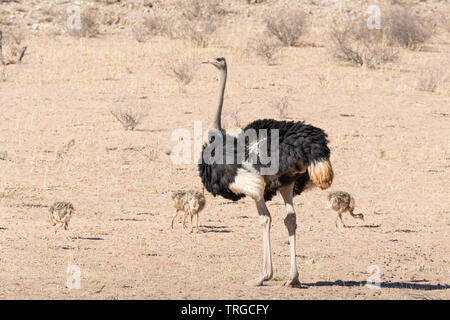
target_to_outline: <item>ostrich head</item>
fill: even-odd
[[[226,66],[226,61],[224,57],[213,57],[215,58],[206,59],[208,60],[201,62],[207,64],[211,64],[215,66],[217,69],[222,70],[226,70],[227,64]]]

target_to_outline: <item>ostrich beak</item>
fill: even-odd
[[[210,58],[210,59],[205,60],[207,61],[202,61],[203,64],[212,64],[216,61],[215,60]]]

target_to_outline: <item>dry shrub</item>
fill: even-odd
[[[373,29],[369,29],[365,22],[348,20],[340,23],[335,22],[331,25],[330,32],[330,41],[331,45],[329,49],[334,57],[340,60],[348,61],[357,65],[371,68],[375,68],[388,62],[395,61],[398,57],[398,50],[389,46],[382,30]]]
[[[152,36],[163,35],[171,39],[179,38],[188,40],[198,47],[207,47],[210,42],[212,35],[217,29],[222,16],[226,15],[229,12],[222,8],[221,0],[179,0],[177,3],[177,13],[174,17],[161,13],[156,14],[152,13],[145,16],[144,21],[133,28],[132,32],[137,41],[143,42]]]
[[[172,39],[176,37],[176,27],[177,25],[171,22],[167,15],[151,13],[144,16],[143,21],[132,28],[132,32],[135,38],[139,42],[145,42],[150,38],[154,36],[166,36]]]
[[[435,26],[430,20],[413,13],[410,8],[401,6],[392,6],[387,12],[384,22],[383,31],[386,35],[391,45],[397,45],[412,50],[420,50],[425,42],[433,35]]]
[[[416,87],[418,90],[425,91],[433,92],[437,91],[440,86],[444,83],[446,76],[448,72],[448,65],[444,66],[440,63],[427,63],[420,66],[417,73],[417,78]]]
[[[279,41],[275,39],[267,37],[263,35],[256,38],[250,40],[247,46],[248,50],[252,51],[256,55],[264,59],[268,65],[273,65],[276,61],[279,56],[281,50],[281,46]]]
[[[225,15],[229,13],[222,5],[222,0],[179,0],[178,3],[178,7],[181,8],[181,13],[186,19],[193,20],[201,18],[210,17],[217,17]]]
[[[193,20],[185,19],[181,28],[181,32],[180,33],[183,38],[191,41],[195,46],[205,48],[207,47],[211,40],[212,35],[216,29],[217,29],[218,25],[214,19],[204,18]]]
[[[151,36],[162,35],[167,33],[167,30],[169,22],[165,16],[152,13],[144,17],[144,22],[143,24],[146,28],[148,32]]]
[[[177,2],[180,9],[178,29],[178,35],[182,38],[189,40],[199,47],[207,47],[211,39],[212,35],[216,30],[222,17],[228,13],[223,7],[220,0],[195,0],[185,1],[186,0]]]
[[[125,107],[117,108],[114,110],[111,109],[110,112],[114,117],[117,120],[121,123],[125,130],[134,130],[142,121],[148,114],[149,108],[141,106],[136,108],[134,107]]]
[[[276,37],[286,46],[292,46],[296,45],[299,39],[306,31],[306,15],[302,9],[298,8],[290,8],[287,6],[278,6],[265,15],[264,21],[267,31]]]
[[[167,71],[168,75],[176,79],[179,85],[180,90],[184,91],[184,87],[190,83],[193,79],[194,75],[194,70],[195,70],[193,61],[188,59],[184,59],[179,61],[175,63],[167,63]]]
[[[97,22],[99,17],[97,11],[92,8],[87,8],[80,11],[80,19],[81,21],[80,28],[69,28],[68,31],[72,36],[81,37],[94,37],[99,34],[98,24]]]
[[[133,26],[131,30],[132,33],[135,39],[139,42],[146,42],[150,37],[150,33],[149,33],[147,28],[142,24],[138,24],[134,26]]]

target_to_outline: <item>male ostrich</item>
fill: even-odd
[[[219,71],[218,99],[212,128],[209,132],[208,143],[204,144],[198,167],[202,183],[208,192],[235,201],[243,197],[248,196],[254,199],[263,231],[263,246],[264,258],[262,275],[254,280],[247,281],[246,285],[260,286],[265,281],[271,279],[273,275],[270,238],[271,216],[266,204],[279,191],[284,201],[287,214],[284,220],[289,235],[290,249],[290,272],[289,279],[284,285],[294,286],[300,284],[296,263],[296,216],[293,203],[293,197],[300,194],[305,188],[315,185],[324,190],[331,185],[333,178],[333,170],[329,160],[330,151],[327,145],[327,135],[323,130],[301,122],[287,121],[279,121],[271,119],[257,120],[247,125],[237,137],[229,136],[221,127],[221,116],[227,73],[227,65],[224,57],[215,57],[203,62],[214,65]],[[261,174],[262,169],[269,166],[261,161],[249,161],[249,156],[265,141],[269,146],[277,137],[273,135],[271,129],[278,130],[278,149],[276,153],[278,164],[277,172],[273,174]],[[223,138],[223,154],[233,154],[232,159],[224,156],[221,162],[212,160],[208,151],[218,136]],[[256,141],[245,142],[245,157],[243,161],[235,161],[239,155],[236,147],[247,130],[258,132]],[[265,129],[268,134],[264,137],[258,133]],[[227,140],[235,142],[230,145]],[[256,151],[259,157],[261,151]]]

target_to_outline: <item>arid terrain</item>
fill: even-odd
[[[278,57],[269,64],[246,46],[253,36],[264,32],[263,15],[277,4],[273,0],[249,4],[246,0],[223,1],[220,23],[204,46],[183,37],[146,33],[133,23],[147,13],[166,14],[175,26],[177,7],[175,1],[133,1],[75,1],[83,8],[90,5],[102,15],[90,36],[70,34],[63,26],[65,10],[72,1],[0,1],[0,22],[6,55],[8,35],[20,31],[20,46],[28,46],[21,64],[0,64],[0,299],[450,299],[450,79],[447,71],[430,91],[419,86],[421,73],[434,65],[442,72],[450,69],[450,30],[445,24],[450,14],[449,1],[402,1],[422,15],[435,18],[434,33],[418,50],[395,46],[399,59],[371,68],[334,58],[330,48],[328,17],[358,13],[365,18],[367,6],[375,3],[360,1],[304,1],[308,30],[296,45],[278,47]],[[223,114],[225,127],[237,127],[259,118],[302,120],[327,131],[335,177],[330,190],[314,189],[294,198],[297,215],[297,260],[302,287],[290,288],[282,286],[289,273],[289,248],[283,200],[279,195],[267,205],[272,214],[273,280],[260,287],[247,287],[242,283],[260,273],[262,260],[262,234],[253,200],[246,198],[235,203],[206,193],[206,207],[200,214],[200,233],[190,233],[183,228],[181,215],[171,230],[170,223],[175,210],[170,196],[173,189],[202,189],[193,149],[191,164],[173,164],[169,152],[179,142],[171,136],[181,128],[193,134],[195,121],[201,121],[203,132],[209,128],[216,98],[217,70],[200,62],[215,55],[227,57],[228,77]],[[365,222],[343,215],[348,228],[335,227],[336,213],[326,207],[326,193],[337,190],[349,191],[356,200],[356,213],[365,213]],[[50,226],[48,208],[56,201],[70,201],[76,209],[67,231]],[[134,130],[125,130],[110,111],[136,108],[147,114]],[[169,66],[189,60],[192,79],[184,84],[174,77]],[[70,288],[73,266],[80,272],[80,287]],[[365,282],[375,279],[379,270],[380,288],[368,288]],[[289,101],[282,111],[279,101]]]

